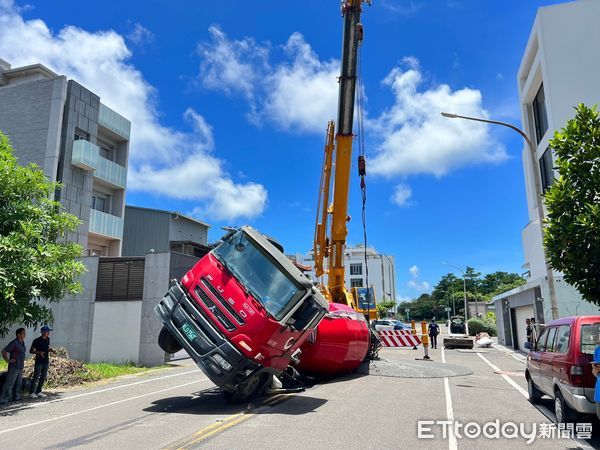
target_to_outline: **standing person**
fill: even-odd
[[[534,345],[537,340],[537,332],[535,318],[532,317],[530,320],[531,330],[531,341]]]
[[[21,400],[20,395],[21,384],[25,358],[26,349],[24,341],[27,331],[23,328],[16,329],[16,338],[7,345],[2,351],[2,356],[8,363],[8,373],[0,397],[0,404],[4,404],[11,400],[14,392],[16,401]]]
[[[30,349],[30,353],[35,354],[35,365],[33,378],[32,378],[30,387],[29,396],[43,398],[47,396],[41,392],[43,385],[46,380],[49,364],[49,352],[55,352],[55,350],[50,347],[50,340],[49,335],[52,330],[48,325],[44,325],[41,329],[41,336],[35,339],[32,344]]]
[[[526,333],[527,339],[526,337],[527,342],[529,342],[533,343],[532,339],[533,329],[531,322],[529,318],[527,318],[526,321]]]
[[[435,321],[436,320],[432,319],[430,325],[429,323],[428,332],[431,342],[431,346],[433,349],[437,349],[437,337],[440,332],[440,329],[438,325]]]

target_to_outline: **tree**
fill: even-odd
[[[546,193],[547,216],[544,237],[544,244],[549,262],[554,269],[563,272],[565,281],[577,288],[585,300],[600,306],[600,227],[600,119],[596,107],[589,108],[581,103],[576,109],[575,118],[568,121],[565,127],[559,132],[555,132],[554,137],[550,142],[556,156],[556,165],[560,176]]]
[[[65,233],[75,230],[79,224],[78,218],[60,210],[60,204],[52,199],[54,193],[60,186],[47,180],[43,172],[34,165],[23,167],[18,164],[8,138],[0,132],[0,336],[5,336],[13,324],[37,327],[40,323],[53,323],[52,311],[45,303],[58,301],[68,294],[79,292],[82,288],[76,278],[86,269],[78,259],[82,251],[79,245],[64,240]]]
[[[386,301],[378,302],[376,306],[377,310],[378,317],[381,318],[387,317],[389,310],[394,311],[396,306],[396,302],[392,300],[388,300]]]

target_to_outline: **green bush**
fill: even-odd
[[[497,336],[497,331],[496,326],[490,323],[487,323],[477,318],[473,318],[468,320],[468,327],[469,333],[472,337],[481,332],[485,332],[492,336]]]

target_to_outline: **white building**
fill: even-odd
[[[365,267],[365,248],[360,246],[354,247],[346,248],[345,259],[345,273],[346,287],[349,289],[353,287],[366,287],[367,269],[368,267],[368,284],[374,287],[375,296],[377,301],[396,300],[396,295],[395,274],[394,257],[390,255],[378,254],[376,250],[370,247],[366,248],[367,264]],[[306,273],[311,279],[316,280],[316,276],[314,270],[314,256],[312,251],[304,255],[299,254],[295,256],[297,262],[312,267],[311,271]]]
[[[539,164],[542,186],[544,190],[553,183],[556,176],[553,166],[553,155],[548,143],[555,131],[561,129],[574,115],[574,107],[580,103],[588,105],[600,104],[600,60],[597,56],[600,48],[600,2],[596,0],[582,0],[539,8],[519,69],[517,80],[521,107],[523,128],[536,147],[536,154]],[[525,177],[529,220],[522,233],[525,262],[523,266],[529,276],[527,283],[523,286],[495,297],[500,342],[512,347],[524,349],[525,337],[525,319],[535,317],[538,323],[548,323],[552,318],[541,231],[536,204],[533,173],[528,150],[525,146],[522,153]],[[555,286],[560,317],[598,313],[598,308],[583,300],[575,288],[565,283],[560,273],[555,272]]]

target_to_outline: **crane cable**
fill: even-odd
[[[364,360],[374,360],[379,359],[378,353],[382,346],[382,342],[380,337],[371,326],[370,321],[371,299],[371,292],[369,284],[369,275],[367,253],[368,242],[367,238],[366,217],[366,199],[367,201],[365,175],[366,177],[366,166],[364,136],[364,89],[362,75],[362,68],[361,47],[359,44],[357,55],[357,99],[356,103],[358,120],[358,145],[359,149],[358,154],[358,170],[360,179],[360,183],[362,202],[362,222],[364,246],[365,276],[367,311],[367,321],[370,339],[369,340],[369,349]]]
[[[366,221],[366,181],[365,183],[366,169],[365,149],[364,140],[364,92],[362,72],[362,57],[361,46],[359,44],[357,54],[357,98],[356,102],[358,129],[358,172],[360,179],[360,184],[362,203],[362,222],[364,246],[365,276],[366,291],[367,311],[367,320],[370,321],[371,300],[370,295],[368,265],[367,256],[367,246],[368,242],[367,238]]]

